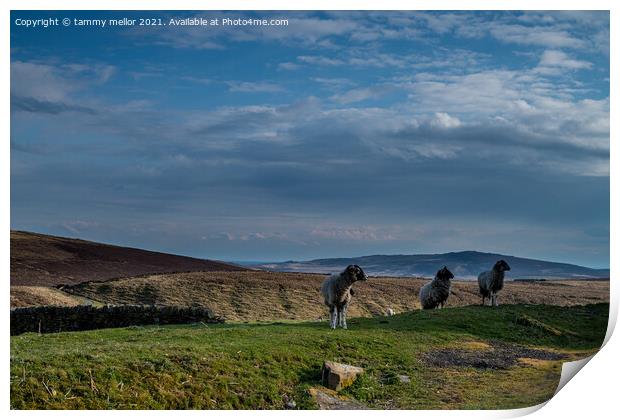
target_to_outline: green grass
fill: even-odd
[[[350,320],[348,330],[331,331],[326,323],[304,322],[135,327],[81,332],[40,335],[30,333],[11,338],[11,407],[17,409],[117,409],[256,408],[281,409],[286,398],[293,398],[299,408],[316,408],[306,389],[319,384],[322,361],[329,359],[366,368],[366,373],[343,393],[375,408],[513,408],[534,405],[551,398],[558,382],[562,361],[547,361],[500,370],[481,370],[460,367],[440,368],[427,366],[422,356],[427,351],[445,347],[460,348],[470,342],[497,340],[564,352],[578,358],[597,350],[604,337],[607,323],[608,303],[571,307],[508,305],[495,308],[473,306],[430,311],[416,311],[389,318],[362,318]],[[561,333],[551,334],[537,323],[531,325],[518,322],[524,315]],[[405,374],[411,378],[411,383],[401,383],[396,376]]]

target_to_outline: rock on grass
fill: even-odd
[[[365,369],[355,366],[329,361],[325,361],[322,370],[322,380],[325,386],[333,390],[338,391],[351,385],[359,375],[363,373]]]

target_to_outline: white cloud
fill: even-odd
[[[554,48],[583,48],[587,46],[587,42],[574,36],[565,30],[555,29],[551,29],[547,27],[537,26],[533,27],[529,26],[510,24],[495,24],[490,30],[490,34],[501,41],[525,45],[533,45]]]
[[[385,232],[379,232],[377,228],[367,226],[361,227],[339,227],[331,226],[329,227],[316,227],[310,231],[310,235],[316,237],[326,239],[351,240],[369,240],[373,241],[380,240],[389,240],[393,239],[391,235]]]
[[[578,60],[570,57],[564,52],[560,50],[545,50],[542,55],[539,64],[539,71],[546,69],[556,69],[558,68],[571,70],[588,69],[592,68],[592,63],[582,60]]]
[[[448,113],[442,112],[435,113],[435,118],[431,121],[431,125],[435,127],[448,129],[460,127],[461,122],[458,118],[450,116]]]
[[[296,70],[300,68],[301,67],[299,64],[292,62],[283,62],[278,64],[278,69],[281,70]]]

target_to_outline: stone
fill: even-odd
[[[296,408],[297,406],[295,401],[286,394],[285,393],[282,397],[284,403],[284,407],[287,409],[291,410]]]
[[[398,378],[401,383],[410,383],[411,381],[410,377],[407,375],[398,375]]]
[[[320,410],[356,410],[367,409],[368,407],[361,403],[355,400],[337,395],[336,392],[326,388],[320,387],[315,387],[308,390],[311,396],[318,406]]]
[[[365,369],[355,366],[329,361],[325,361],[322,370],[322,382],[327,388],[338,391],[351,385],[359,375],[363,373]]]

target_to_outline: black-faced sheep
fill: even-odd
[[[504,282],[504,275],[505,271],[510,271],[510,267],[505,260],[498,260],[491,270],[480,273],[478,277],[478,281],[480,293],[482,296],[482,305],[486,304],[484,299],[489,298],[489,304],[492,306],[498,306],[497,297],[498,292],[503,288]]]
[[[443,308],[450,294],[451,286],[451,280],[454,276],[445,265],[444,267],[437,272],[435,278],[430,282],[424,285],[420,290],[419,296],[421,305],[423,309],[433,309],[438,307]]]
[[[351,287],[354,282],[359,281],[366,281],[368,278],[362,269],[357,265],[349,265],[342,273],[332,275],[323,282],[321,288],[321,292],[324,298],[325,304],[329,307],[330,313],[330,328],[335,329],[337,325],[347,330],[346,317],[347,308],[350,302],[352,293]]]

